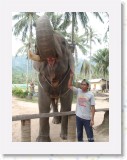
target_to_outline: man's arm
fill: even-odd
[[[70,78],[68,82],[68,88],[73,89],[73,83],[72,85],[73,77],[73,73],[71,71],[70,76]]]
[[[95,106],[93,104],[91,107],[91,118],[90,125],[93,126],[94,124],[94,120],[95,110]]]

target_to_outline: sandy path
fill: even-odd
[[[34,114],[38,113],[38,104],[36,103],[27,102],[18,100],[16,97],[13,97],[12,100],[12,115],[30,114]],[[59,136],[60,132],[60,124],[53,124],[52,122],[52,118],[50,118],[50,130],[51,140],[54,142],[67,142],[62,140],[61,139]],[[15,142],[20,142],[21,140],[21,126],[20,121],[15,121],[17,122],[12,122],[12,141]],[[31,141],[34,142],[36,141],[36,137],[38,136],[38,132],[39,128],[38,129],[39,124],[39,120],[37,119],[33,119],[35,120],[31,120]],[[95,103],[96,101],[96,108],[107,108],[109,107],[109,103],[105,100],[104,101],[105,97],[97,97]],[[104,112],[96,112],[95,115],[95,123],[94,127],[95,127],[101,124],[103,120]],[[107,136],[106,138],[101,135],[99,140],[98,136],[97,138],[96,132],[95,135],[96,141],[107,141]],[[72,110],[75,110],[75,104],[72,105]]]

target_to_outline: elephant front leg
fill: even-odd
[[[66,112],[71,110],[71,106],[73,95],[72,91],[69,91],[65,97],[61,97],[60,99],[61,103],[61,112]],[[68,116],[62,116],[61,121],[61,130],[60,137],[65,140],[67,139],[67,136],[68,132],[67,134],[68,130]]]
[[[39,135],[36,140],[38,142],[51,142],[50,135],[49,137],[50,133],[49,119],[50,118],[41,118],[40,121]]]
[[[67,135],[68,121],[68,116],[62,116],[61,121],[61,131],[60,136],[63,140],[67,140]]]
[[[36,141],[41,142],[49,142],[51,141],[50,136],[50,130],[49,117],[45,117],[47,118],[40,118],[39,125],[39,134],[36,140]],[[39,99],[38,97],[39,108],[39,113],[43,113],[43,114],[51,112],[50,111],[50,107],[51,101],[50,97],[46,94],[42,87],[39,86],[39,91],[38,89],[39,93]]]

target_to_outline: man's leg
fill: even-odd
[[[86,134],[89,142],[94,142],[93,134],[93,130],[91,126],[90,125],[90,120],[83,120],[83,124],[85,128]]]
[[[77,132],[77,137],[79,142],[83,142],[83,124],[82,119],[77,116],[76,117]]]

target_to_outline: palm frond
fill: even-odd
[[[91,59],[94,63],[95,61],[95,67],[98,73],[105,78],[108,74],[109,60],[109,51],[106,47],[105,49],[102,49],[98,50],[98,51]]]
[[[84,77],[89,75],[90,69],[90,65],[88,61],[86,60],[84,60],[81,67],[80,73],[83,75],[84,75]]]
[[[103,24],[104,22],[100,14],[101,13],[95,12],[92,13],[96,16],[94,17],[98,18]]]
[[[87,16],[86,12],[78,12],[78,15],[82,25],[83,25],[83,26],[85,29],[89,20],[88,16]]]

